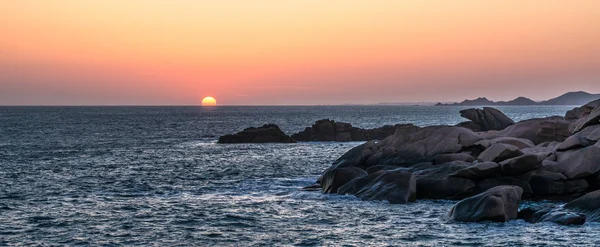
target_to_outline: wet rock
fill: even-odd
[[[461,116],[470,120],[474,123],[479,126],[482,131],[493,130],[501,130],[513,124],[515,122],[500,111],[494,108],[488,107],[484,107],[483,110],[474,108],[462,110],[460,112]]]
[[[393,170],[398,169],[403,167],[398,166],[388,165],[377,165],[375,166],[370,167],[365,171],[369,174],[371,174],[380,171]]]
[[[475,196],[464,199],[455,204],[450,211],[449,215],[451,220],[471,222],[489,221],[504,222],[517,219],[518,213],[518,207],[523,191],[519,186],[497,186]]]
[[[591,192],[584,195],[564,205],[564,208],[572,210],[577,212],[586,214],[587,220],[595,222],[600,221],[600,189],[595,191]]]
[[[338,189],[339,188],[348,182],[356,178],[368,175],[365,171],[359,168],[355,167],[344,167],[342,168],[338,168],[328,169],[321,177],[318,182],[320,183],[324,193],[337,193]]]
[[[367,201],[376,200],[385,200],[393,204],[402,204],[416,200],[416,181],[411,172],[399,170],[394,170],[390,171],[380,171],[381,174],[365,185],[353,195]]]
[[[366,185],[368,184],[376,178],[388,171],[384,170],[380,170],[369,174],[365,176],[360,177],[353,179],[342,186],[338,188],[337,193],[341,195],[351,194],[352,195],[356,194],[359,191]]]
[[[284,133],[277,125],[273,124],[267,124],[257,128],[248,128],[238,133],[231,135],[227,135],[219,137],[218,143],[224,144],[225,143],[296,143],[293,139]]]
[[[520,174],[539,168],[542,160],[539,159],[537,155],[530,154],[526,154],[521,156],[505,160],[499,163],[501,167],[501,173],[504,175],[511,175]]]
[[[583,225],[586,221],[586,215],[584,214],[572,212],[561,208],[554,205],[548,204],[546,205],[542,205],[530,206],[518,212],[518,218],[530,223],[548,222],[552,222],[557,224],[566,225]]]
[[[440,154],[435,156],[434,159],[434,164],[441,164],[454,161],[458,161],[473,162],[475,159],[471,155],[464,153],[455,153],[451,154]]]
[[[501,173],[500,165],[494,162],[488,162],[480,162],[474,163],[467,167],[457,171],[449,176],[460,177],[470,179],[475,181],[498,175]]]
[[[507,159],[512,158],[523,155],[523,152],[520,151],[518,147],[509,144],[499,143],[495,143],[488,148],[479,155],[477,159],[481,161],[486,161],[499,162]]]
[[[584,178],[592,175],[600,171],[600,147],[594,146],[590,146],[576,151],[566,158],[560,161],[558,165],[555,166],[557,170],[561,171],[567,178],[571,179],[580,178]]]

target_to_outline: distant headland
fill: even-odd
[[[479,98],[471,100],[465,100],[459,103],[451,103],[447,104],[441,103],[437,103],[436,106],[488,106],[495,105],[493,106],[514,105],[582,105],[595,100],[600,99],[600,94],[591,94],[586,92],[580,91],[575,92],[570,92],[554,98],[545,101],[537,102],[525,97],[519,97],[513,100],[509,101],[492,101],[484,97]]]

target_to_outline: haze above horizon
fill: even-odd
[[[348,0],[316,1],[237,0],[211,1],[112,0],[98,1],[74,0],[58,1],[24,0],[5,2],[0,12],[0,105],[199,105],[204,96],[214,96],[221,105],[306,105],[373,104],[384,102],[455,102],[482,97],[498,101],[524,96],[537,101],[552,98],[571,91],[600,92],[600,1],[487,1],[464,0],[446,1],[368,1]]]

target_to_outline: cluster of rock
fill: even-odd
[[[292,138],[298,141],[308,142],[309,141],[334,141],[338,142],[357,141],[380,140],[394,134],[396,128],[407,125],[393,125],[395,126],[387,125],[379,128],[371,129],[364,129],[353,127],[350,123],[338,122],[327,119],[317,120],[311,127],[304,128],[305,130],[292,135]]]
[[[467,128],[452,126],[417,127],[412,125],[399,126],[393,135],[379,141],[369,141],[350,150],[331,165],[316,182],[325,193],[350,194],[365,200],[386,200],[392,203],[405,203],[418,199],[466,199],[458,203],[451,211],[451,218],[458,220],[475,221],[487,220],[504,221],[519,218],[518,203],[521,199],[572,199],[600,188],[600,106],[600,99],[568,112],[566,117],[553,117],[528,120],[512,124],[492,109],[488,108],[474,114],[466,114],[477,124],[484,128],[493,130],[476,132]],[[587,220],[596,220],[589,215],[600,212],[600,191],[578,200],[586,200],[594,203],[579,203],[575,201],[568,204],[579,205],[562,208],[552,208],[548,206],[527,209],[519,215],[528,222],[549,221],[565,224],[577,224],[585,221],[584,213],[588,215]],[[500,126],[494,121],[507,124],[506,128],[499,130]]]
[[[237,134],[221,136],[218,141],[218,143],[295,143],[296,141],[289,136],[284,133],[277,125],[273,124],[266,124],[261,127],[255,128],[253,127],[245,129]]]
[[[279,143],[290,143],[316,141],[329,141],[342,142],[357,141],[380,140],[394,134],[396,129],[403,126],[413,126],[411,125],[387,125],[379,128],[369,129],[365,129],[354,127],[349,123],[339,122],[327,119],[317,120],[311,127],[304,128],[305,130],[290,136],[286,135],[276,124],[269,124],[256,128],[248,128],[238,133],[220,137],[218,143],[264,143],[268,142]]]

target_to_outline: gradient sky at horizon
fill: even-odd
[[[522,95],[539,101],[570,91],[600,92],[600,1],[590,0],[561,1],[505,0],[398,1],[316,0],[291,1],[273,0],[242,1],[238,0],[203,1],[181,0],[66,0],[60,1],[21,0],[4,2],[0,8],[0,105],[198,105],[204,96],[214,96],[220,104],[240,105],[335,104],[365,104],[383,102],[448,102],[484,96],[494,100],[509,100]]]

